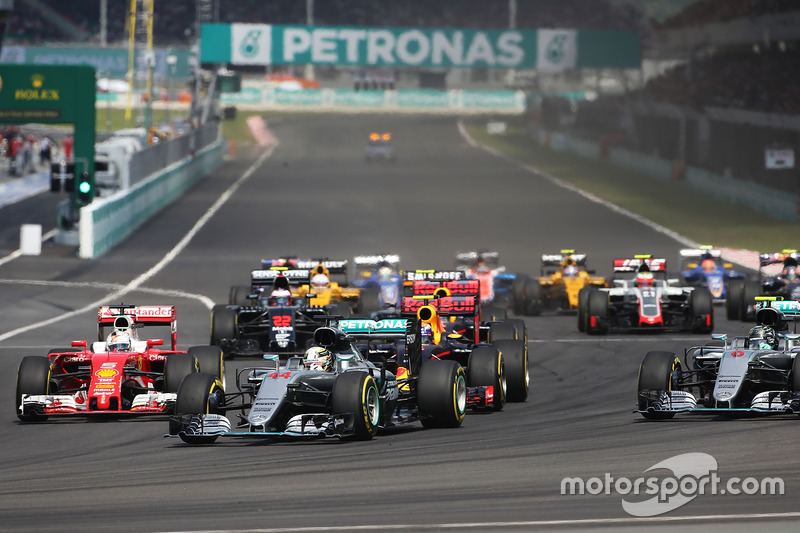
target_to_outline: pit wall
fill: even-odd
[[[140,225],[174,201],[194,184],[219,167],[223,162],[224,148],[222,138],[218,139],[199,151],[193,156],[189,156],[153,174],[130,189],[105,198],[100,198],[80,209],[79,254],[81,258],[95,258],[110,249],[132,234]]]
[[[683,168],[678,162],[640,153],[622,148],[608,147],[596,142],[575,138],[561,132],[550,132],[540,129],[533,129],[532,134],[539,144],[554,150],[570,152],[591,159],[606,158],[617,166],[643,174],[664,181],[683,181],[691,188],[719,200],[748,207],[771,217],[785,222],[797,224],[800,220],[798,213],[798,195],[792,194],[759,184],[739,180],[693,167]]]

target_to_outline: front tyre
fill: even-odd
[[[644,418],[652,420],[662,420],[674,417],[675,412],[648,412],[648,408],[655,407],[659,400],[658,396],[672,390],[675,383],[676,373],[680,372],[680,361],[674,353],[663,351],[649,351],[640,365],[637,388],[637,395],[638,409]]]
[[[237,336],[237,312],[225,305],[216,305],[212,309],[211,316],[210,344],[220,346],[223,339],[235,339]]]
[[[182,382],[188,375],[200,372],[197,359],[191,353],[175,353],[167,355],[164,367],[164,392],[169,393],[177,393]]]
[[[432,360],[423,363],[417,385],[418,401],[419,412],[422,417],[422,425],[427,428],[440,427],[459,427],[465,418],[467,401],[466,380],[465,370],[455,361],[449,360]]]
[[[337,377],[334,383],[331,395],[331,408],[333,414],[353,414],[353,438],[357,440],[370,440],[376,435],[380,419],[380,405],[378,388],[375,379],[365,372],[344,372]]]
[[[222,383],[216,377],[209,374],[189,374],[182,382],[178,390],[175,411],[175,415],[223,414],[224,394]],[[170,420],[170,434],[180,434],[183,441],[190,444],[211,444],[219,437],[215,435],[189,435],[180,432],[183,429],[178,421]]]
[[[46,415],[31,413],[22,413],[19,409],[22,404],[22,395],[44,395],[48,394],[49,385],[51,370],[49,358],[41,356],[26,356],[22,360],[18,368],[15,395],[15,408],[19,419],[26,422],[31,421],[42,421],[47,419]]]
[[[492,409],[496,411],[502,410],[506,402],[507,385],[506,374],[503,355],[499,349],[494,346],[479,346],[473,349],[468,360],[468,380],[469,386],[492,386],[494,391]]]

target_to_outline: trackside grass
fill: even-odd
[[[585,158],[571,153],[554,151],[539,146],[528,133],[521,121],[509,121],[505,135],[489,135],[486,130],[486,121],[470,120],[466,125],[470,134],[477,141],[606,200],[645,217],[702,244],[767,252],[800,247],[800,227],[773,219],[749,208],[724,202],[698,192],[679,182],[665,182],[649,176],[614,166],[608,161]]]

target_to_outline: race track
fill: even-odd
[[[720,477],[783,477],[786,495],[703,495],[646,525],[707,531],[749,529],[797,530],[799,478],[797,417],[747,418],[678,417],[666,422],[650,423],[633,413],[638,366],[647,350],[676,350],[706,340],[705,336],[665,334],[591,338],[578,332],[574,316],[528,317],[532,393],[527,403],[507,405],[502,413],[469,415],[460,429],[424,430],[418,425],[383,434],[369,442],[278,442],[223,440],[210,447],[191,447],[164,437],[166,420],[53,420],[36,424],[18,423],[12,401],[17,366],[21,358],[95,336],[95,308],[98,303],[174,304],[178,306],[180,346],[208,343],[209,302],[226,303],[230,284],[243,284],[262,258],[289,254],[351,259],[355,254],[398,252],[405,268],[451,267],[456,250],[495,248],[509,270],[538,274],[540,255],[569,247],[588,253],[590,267],[608,276],[612,258],[647,252],[676,261],[680,245],[666,236],[468,144],[460,135],[454,118],[333,115],[280,118],[269,124],[281,144],[268,156],[262,151],[245,152],[203,181],[169,209],[144,224],[127,242],[95,261],[79,260],[66,248],[47,245],[40,257],[23,257],[0,265],[0,360],[5,370],[0,378],[5,400],[0,407],[0,531],[156,531],[329,529],[347,531],[356,526],[391,526],[411,531],[471,525],[474,531],[601,528],[644,527],[622,509],[620,494],[570,496],[559,493],[564,477],[641,477],[652,465],[678,454],[703,451],[717,459]],[[54,221],[52,196],[42,195],[0,210],[0,250],[14,251],[18,234],[7,229],[36,212],[48,231]],[[362,156],[366,137],[371,130],[390,130],[397,142],[397,164],[367,164]],[[231,185],[238,188],[187,244],[180,242]],[[717,331],[741,334],[748,326],[727,321],[717,308]],[[228,365],[228,373],[257,361],[237,360]]]

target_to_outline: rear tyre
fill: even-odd
[[[481,307],[481,319],[488,321],[494,321],[505,320],[508,316],[508,309],[494,305],[485,305]]]
[[[499,349],[494,346],[480,346],[473,349],[468,360],[468,386],[493,386],[493,400],[492,409],[496,411],[502,410],[505,404],[507,391],[507,381],[503,355]]]
[[[370,318],[371,314],[381,309],[380,294],[380,288],[377,286],[368,286],[359,290],[358,315],[365,318]]]
[[[680,372],[680,362],[674,353],[663,351],[652,351],[647,353],[640,366],[637,387],[637,396],[638,408],[644,418],[654,420],[662,420],[674,417],[675,412],[645,412],[656,401],[652,395],[672,390],[673,372]]]
[[[542,294],[541,285],[538,280],[532,279],[526,285],[525,293],[526,307],[526,315],[536,316],[540,315],[542,310]]]
[[[423,426],[427,428],[440,427],[459,427],[465,418],[467,400],[465,371],[456,361],[446,360],[431,360],[422,364],[417,384],[418,404]]]
[[[222,350],[217,346],[194,346],[187,349],[187,353],[196,358],[199,368],[199,372],[209,374],[214,376],[222,382],[224,387],[225,381],[224,360]]]
[[[608,333],[608,328],[606,322],[608,311],[608,297],[605,291],[596,290],[589,293],[587,301],[587,314],[586,329],[587,333],[600,335]],[[595,323],[592,325],[593,319]]]
[[[578,329],[581,333],[586,331],[586,327],[588,311],[588,298],[590,293],[593,289],[589,286],[581,288],[578,294],[578,306],[577,315]]]
[[[489,342],[493,344],[496,340],[509,339],[517,340],[519,337],[518,332],[516,327],[508,321],[501,322],[495,322],[490,324],[489,338]]]
[[[212,308],[211,315],[210,345],[220,346],[223,339],[235,339],[237,336],[237,312],[225,305],[216,305]]]
[[[167,355],[164,367],[164,392],[169,393],[177,393],[183,380],[189,375],[200,372],[197,359],[189,353],[176,353]]]
[[[690,300],[693,322],[692,332],[697,333],[711,333],[714,327],[713,306],[713,300],[709,291],[704,288],[695,288],[691,293]]]
[[[513,298],[512,309],[515,315],[522,316],[525,314],[526,306],[526,286],[530,279],[526,274],[517,274],[512,284],[512,296]]]
[[[756,281],[747,281],[744,285],[742,296],[741,313],[741,321],[748,321],[752,320],[753,313],[752,312],[756,297],[761,295],[761,284]]]
[[[742,312],[742,302],[745,280],[741,279],[732,279],[729,283],[726,298],[726,313],[728,320],[741,320]]]
[[[235,285],[230,287],[229,298],[229,305],[242,306],[248,306],[252,305],[252,300],[248,297],[251,292],[251,287],[244,285]]]
[[[380,421],[380,405],[378,388],[374,378],[365,372],[344,372],[337,377],[334,383],[331,395],[332,414],[353,414],[354,419],[353,428],[353,439],[358,440],[371,440],[377,432]]]
[[[492,344],[502,355],[505,370],[507,386],[506,395],[507,402],[523,402],[527,399],[529,387],[529,380],[527,354],[520,342],[511,340],[501,340]]]
[[[220,409],[224,402],[222,383],[211,374],[189,374],[181,383],[177,395],[175,414],[182,415],[222,414],[224,410]],[[198,435],[187,435],[183,434],[180,439],[190,444],[210,444],[217,440],[218,436]],[[170,420],[170,434],[179,434],[182,429],[181,424],[174,420]]]
[[[22,395],[44,395],[48,394],[51,368],[49,358],[41,356],[27,356],[22,359],[18,368],[15,395],[15,410],[19,419],[26,422],[33,421],[42,421],[47,419],[47,415],[33,414],[22,414],[19,409],[22,403]]]

